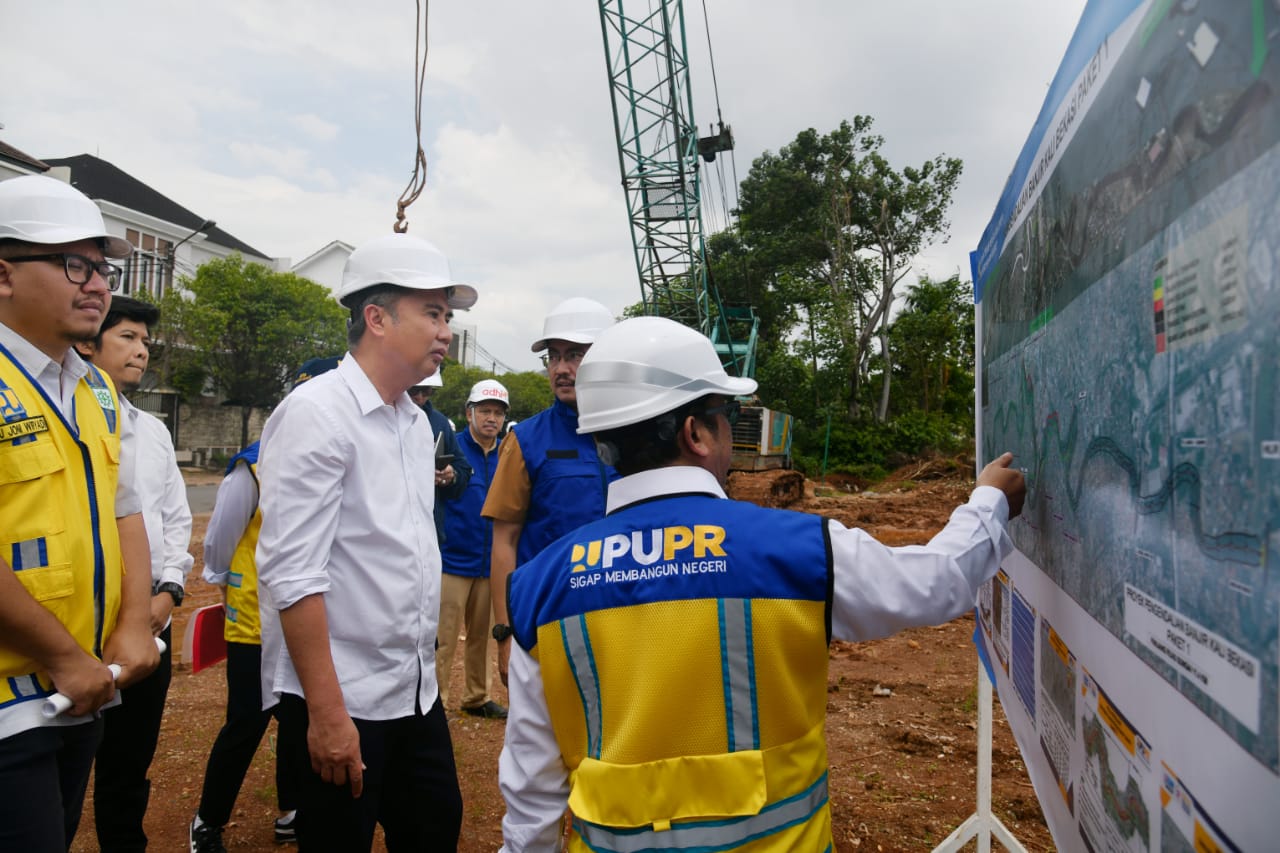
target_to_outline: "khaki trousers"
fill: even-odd
[[[465,688],[460,705],[463,709],[483,706],[488,699],[491,680],[490,648],[492,620],[490,581],[488,577],[469,577],[443,573],[436,659],[437,678],[442,705],[449,707],[449,684],[453,657],[464,628],[466,637],[464,655]]]

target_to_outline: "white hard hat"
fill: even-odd
[[[468,406],[482,402],[491,401],[499,402],[509,408],[510,403],[508,390],[497,380],[487,379],[478,382],[472,387],[467,399]]]
[[[357,248],[347,259],[337,297],[342,304],[350,307],[351,297],[368,288],[384,284],[419,290],[448,289],[448,306],[455,309],[468,309],[476,303],[478,295],[474,287],[455,282],[451,275],[447,258],[435,245],[425,240],[407,234],[393,233],[373,240]]]
[[[28,175],[0,181],[0,239],[13,239],[40,245],[57,245],[87,239],[101,240],[104,254],[112,259],[131,256],[134,248],[125,239],[108,235],[99,207],[81,192],[68,184],[47,176]]]
[[[545,318],[542,337],[533,343],[531,351],[536,353],[546,349],[550,340],[563,340],[571,343],[591,344],[602,330],[615,324],[615,318],[606,307],[593,300],[574,296],[557,305]]]
[[[412,387],[443,387],[442,371],[438,369],[432,374],[425,377]]]
[[[732,397],[753,393],[758,386],[754,379],[730,377],[725,371],[711,341],[699,332],[667,318],[645,316],[625,320],[600,333],[579,367],[575,382],[580,434],[594,433],[638,423],[674,410],[687,403],[709,394],[720,394]]]

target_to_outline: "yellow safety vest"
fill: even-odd
[[[31,596],[57,617],[84,650],[101,657],[102,648],[115,625],[120,605],[123,562],[114,511],[120,452],[120,410],[115,390],[108,378],[92,366],[73,392],[77,428],[72,428],[56,406],[8,352],[0,346],[0,553]],[[0,707],[42,698],[52,692],[52,681],[34,660],[8,648],[0,637]]]
[[[260,507],[255,507],[254,513],[233,554],[227,586],[227,600],[224,636],[227,641],[255,645],[261,644],[257,572],[255,555],[262,519]],[[257,483],[257,465],[245,462],[250,472]]]
[[[569,776],[568,804],[573,816],[570,851],[829,851],[831,831],[825,737],[831,561],[825,526],[817,516],[761,508],[708,495],[690,494],[634,503],[555,542],[511,576],[508,598],[516,641],[538,660],[551,725]]]
[[[715,601],[661,602],[597,612],[540,627],[534,655],[539,661],[552,724],[570,773],[569,807],[575,819],[568,850],[727,849],[746,851],[826,850],[832,833],[827,798],[827,756],[824,732],[827,678],[823,602],[754,600],[741,636],[752,637],[755,679],[754,701],[760,748],[724,752],[731,716],[725,709],[726,678],[719,646],[706,640],[719,634],[722,617]],[[601,705],[616,711],[600,719],[601,758],[592,758],[591,730],[577,687],[586,661],[597,685],[609,684],[611,695],[601,696]]]

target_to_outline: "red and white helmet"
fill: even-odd
[[[508,390],[498,381],[491,379],[478,381],[471,389],[466,402],[468,407],[482,402],[491,401],[499,402],[509,409],[510,403]]]

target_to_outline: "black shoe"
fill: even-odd
[[[296,833],[296,811],[283,818],[277,818],[274,822],[274,840],[276,844],[283,844],[296,842],[297,838]]]
[[[465,707],[461,708],[462,712],[474,716],[492,719],[506,719],[508,715],[507,709],[494,701],[490,700],[480,706],[472,707]]]
[[[227,853],[226,849],[222,842],[222,828],[207,824],[201,824],[198,828],[193,820],[189,830],[190,853]]]

